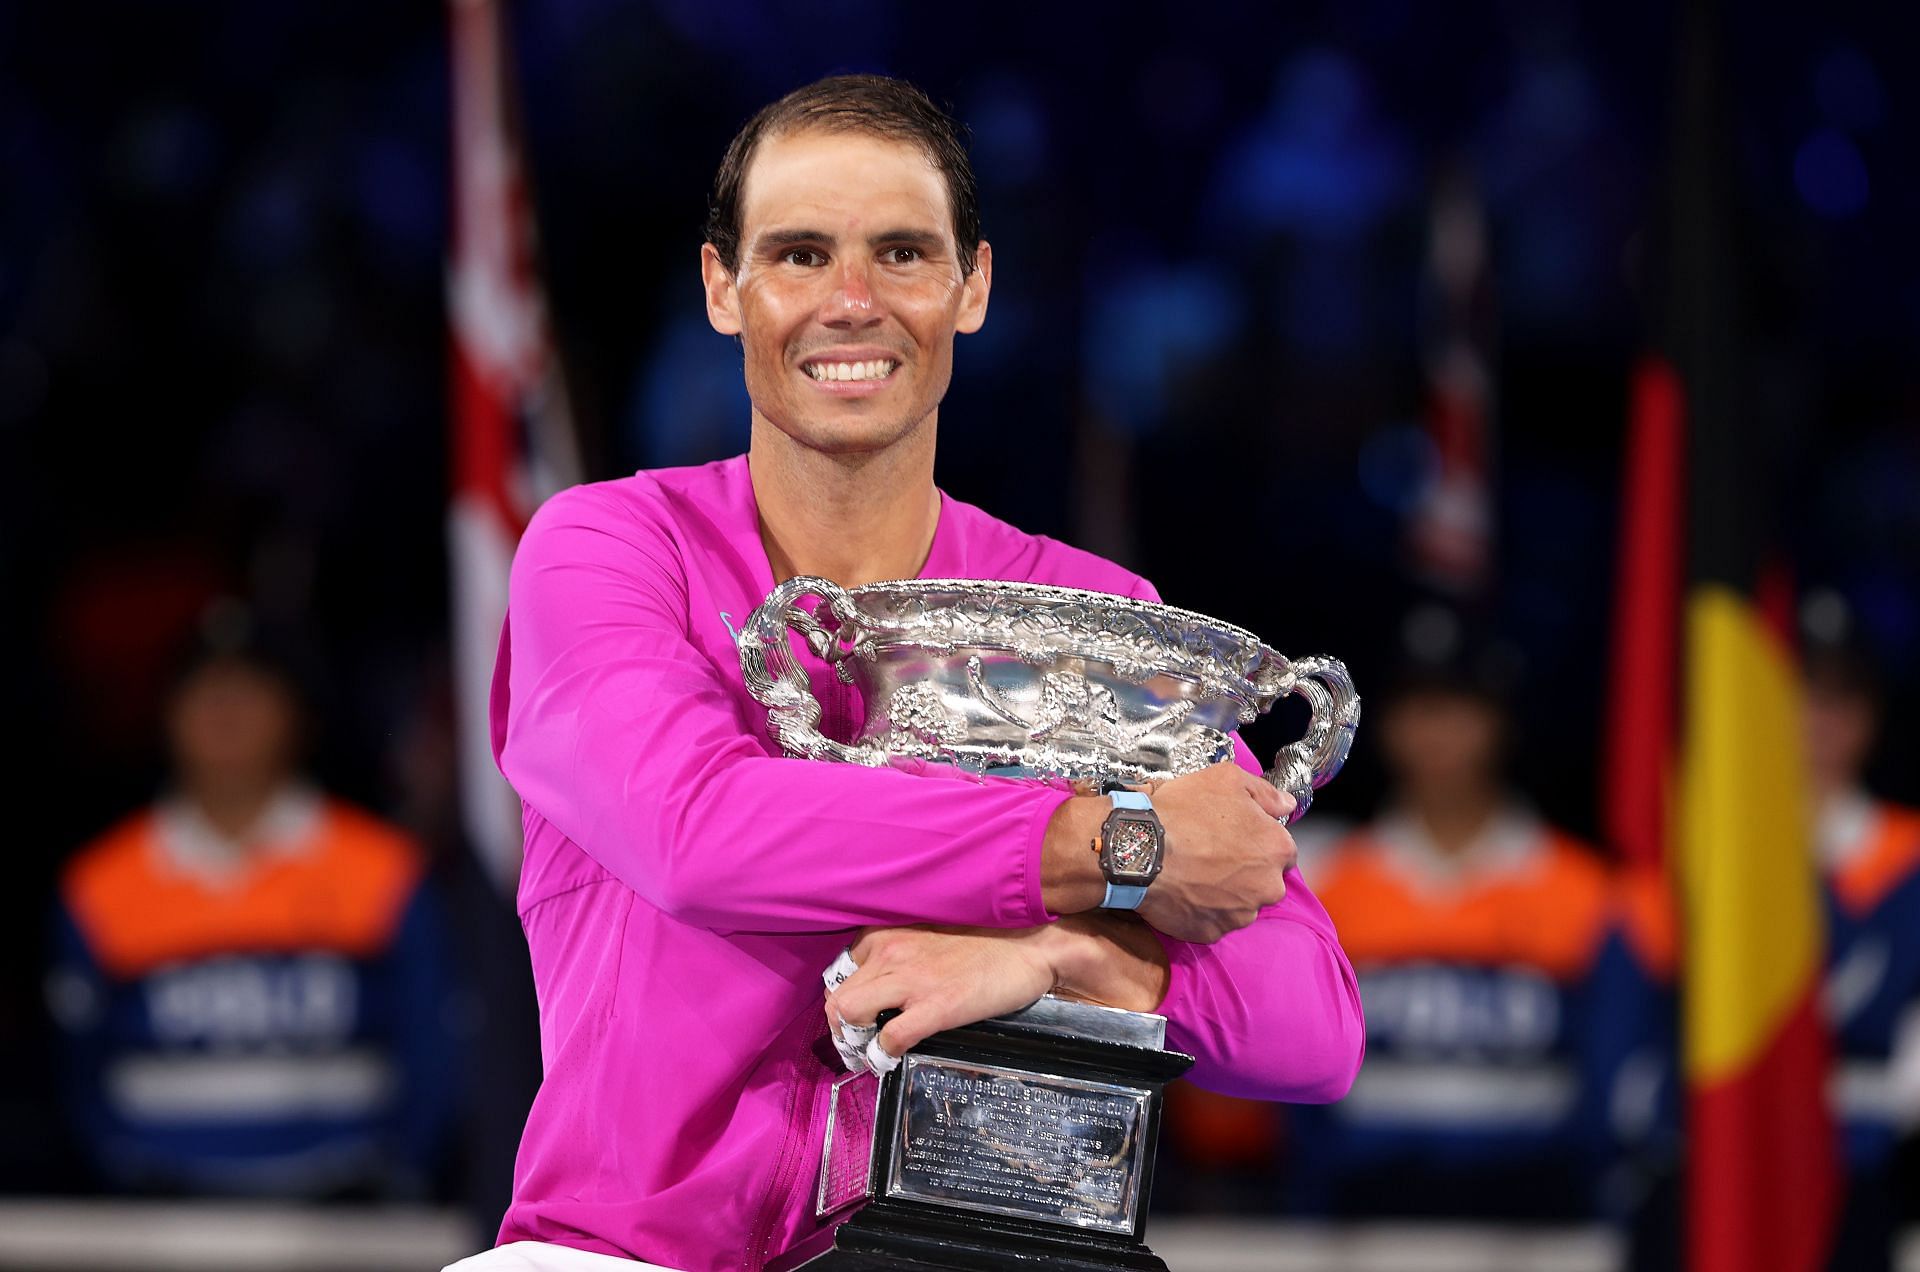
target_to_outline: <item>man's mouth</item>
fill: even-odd
[[[898,366],[898,362],[890,359],[874,359],[859,361],[815,361],[804,363],[801,369],[818,382],[851,382],[883,380],[890,376]]]

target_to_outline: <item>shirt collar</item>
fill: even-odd
[[[233,878],[258,856],[289,860],[311,852],[316,841],[313,831],[322,810],[320,793],[305,784],[289,783],[274,794],[252,826],[238,836],[229,836],[213,824],[196,804],[177,794],[163,801],[157,810],[158,842],[162,857],[177,871],[214,883]]]
[[[1406,809],[1396,809],[1384,815],[1375,826],[1373,836],[1404,872],[1433,886],[1457,886],[1481,875],[1506,873],[1522,867],[1538,855],[1544,840],[1542,823],[1532,810],[1511,800],[1500,807],[1477,835],[1458,853],[1446,853],[1437,844],[1423,822]]]
[[[1863,789],[1853,788],[1840,793],[1825,801],[1818,814],[1815,827],[1815,842],[1821,864],[1830,872],[1840,870],[1869,847],[1877,817],[1876,805]]]

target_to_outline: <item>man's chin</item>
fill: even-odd
[[[799,446],[817,453],[838,458],[856,459],[884,453],[905,442],[917,432],[922,421],[881,420],[869,417],[852,419],[817,420],[775,425],[778,430]]]

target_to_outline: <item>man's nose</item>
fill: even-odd
[[[822,319],[830,325],[858,325],[879,319],[881,306],[873,291],[870,262],[857,256],[836,263],[832,289],[823,306]]]

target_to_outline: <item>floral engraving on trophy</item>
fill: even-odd
[[[1255,694],[1248,677],[1279,658],[1253,635],[1201,615],[1120,596],[1093,595],[1038,585],[994,583],[991,596],[967,591],[965,585],[945,580],[908,580],[860,588],[863,626],[883,642],[904,642],[948,652],[967,646],[1001,648],[1026,665],[1045,666],[1067,650],[1108,664],[1120,679],[1137,684],[1168,669],[1198,685],[1202,702],[1224,693],[1242,702]]]
[[[1089,740],[1112,752],[1131,752],[1149,735],[1170,730],[1186,718],[1195,704],[1189,699],[1179,699],[1152,717],[1130,724],[1124,721],[1120,701],[1111,689],[1078,673],[1048,672],[1041,679],[1036,714],[1024,717],[986,681],[983,661],[975,654],[966,663],[967,684],[974,697],[997,717],[1023,731],[1035,742],[1049,742],[1075,736]]]
[[[890,725],[889,740],[905,741],[912,739],[938,744],[955,742],[965,733],[965,722],[954,715],[935,686],[925,681],[900,686],[888,700],[887,711]]]
[[[1232,746],[1230,734],[1199,725],[1174,746],[1168,755],[1171,771],[1177,775],[1195,772],[1232,757]]]

